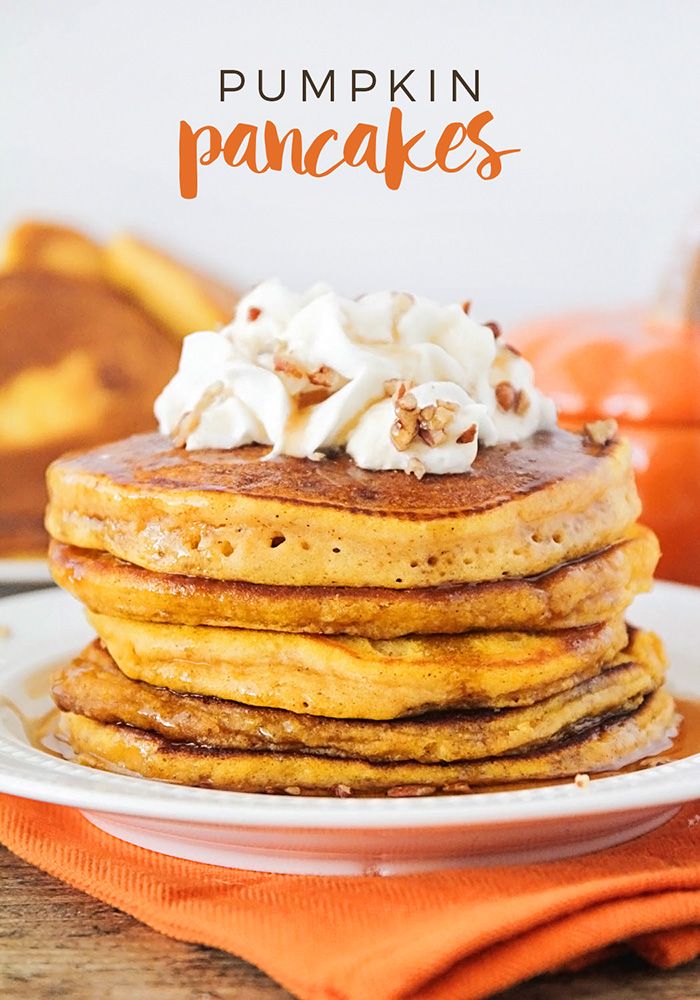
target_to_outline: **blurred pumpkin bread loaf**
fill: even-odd
[[[68,448],[83,447],[152,426],[152,401],[176,368],[184,321],[193,328],[225,322],[233,308],[234,294],[130,237],[123,237],[103,247],[79,232],[63,226],[31,222],[19,226],[7,237],[0,269],[0,483],[0,557],[41,555],[47,543],[42,521],[45,503],[44,470],[49,463]],[[161,304],[170,298],[178,303],[179,322],[169,322],[167,310]]]

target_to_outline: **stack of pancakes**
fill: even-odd
[[[69,448],[84,447],[151,427],[153,399],[177,367],[182,335],[202,327],[211,328],[231,317],[234,295],[133,237],[120,237],[103,246],[71,228],[29,221],[10,232],[0,263],[0,484],[0,557],[42,555],[47,543],[42,521],[46,500],[44,477],[47,464]]]
[[[557,431],[539,433],[524,442],[481,449],[469,474],[412,476],[358,469],[345,454],[314,461],[284,457],[261,462],[265,449],[253,446],[230,451],[183,451],[158,434],[142,435],[60,460],[49,469],[51,564],[56,581],[85,604],[98,638],[54,678],[63,734],[80,761],[180,783],[250,791],[320,794],[422,795],[526,781],[543,781],[626,766],[666,747],[675,725],[674,701],[663,687],[665,662],[659,639],[625,624],[625,610],[636,593],[649,588],[659,553],[655,535],[635,523],[640,512],[627,443]]]

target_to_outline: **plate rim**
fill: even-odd
[[[11,557],[0,557],[0,586],[20,586],[36,584],[37,586],[54,584],[52,577],[49,570],[47,558],[41,556]],[[20,595],[8,595],[11,597]]]
[[[680,804],[700,798],[700,754],[644,770],[597,779],[581,789],[573,781],[528,789],[400,799],[284,796],[195,788],[102,771],[52,757],[0,732],[0,791],[38,801],[116,815],[229,827],[357,830],[496,825],[541,822]],[[34,619],[41,605],[55,614],[65,611],[68,620],[78,611],[83,616],[79,603],[57,587],[0,599],[1,617],[15,610]],[[684,592],[700,604],[700,588],[658,580],[654,588],[660,593]],[[20,624],[16,633],[1,641],[0,660],[9,651],[28,642]],[[29,671],[48,658],[27,653],[35,661],[17,669]],[[68,654],[67,640],[59,638],[57,655]],[[77,636],[70,649],[79,645],[75,618],[71,625]]]

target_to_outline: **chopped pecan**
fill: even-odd
[[[530,408],[530,399],[527,393],[522,389],[517,391],[517,396],[515,404],[515,411],[517,415],[521,416],[528,412]]]
[[[412,381],[395,378],[384,381],[384,392],[390,396],[394,396],[396,400],[400,399],[412,386]]]
[[[439,400],[434,404],[429,404],[421,408],[419,412],[418,429],[418,435],[430,447],[438,446],[446,440],[447,436],[445,429],[454,418],[456,405]]]
[[[511,383],[507,381],[502,381],[495,386],[495,394],[498,405],[502,410],[507,412],[515,407],[517,400],[517,394],[515,389]]]
[[[434,415],[432,419],[433,425],[439,428],[445,428],[451,423],[457,410],[457,405],[438,400]]]
[[[327,389],[322,387],[318,387],[307,391],[303,391],[298,394],[296,398],[297,405],[301,409],[323,402],[331,395]]]
[[[457,443],[464,444],[471,443],[476,436],[478,429],[477,424],[473,424],[464,431],[457,439]]]
[[[344,385],[348,381],[336,371],[328,366],[322,365],[317,369],[309,373],[308,377],[310,382],[314,385],[320,386],[328,389],[331,393],[336,391]]]
[[[275,354],[273,361],[274,370],[298,379],[306,379],[308,374],[300,365],[297,361],[288,355],[280,354]]]
[[[317,404],[324,401],[347,382],[338,372],[328,366],[323,365],[314,370],[309,372],[293,357],[283,354],[276,354],[273,359],[274,370],[282,375],[294,380],[297,384],[288,385],[288,389],[296,398],[297,404],[302,408]]]
[[[447,436],[446,432],[441,429],[430,429],[429,427],[421,425],[419,426],[418,433],[419,437],[430,447],[435,447],[441,444],[446,440]]]
[[[398,410],[413,411],[417,409],[418,404],[415,396],[411,391],[406,391],[396,398],[396,407]]]
[[[416,785],[411,785],[395,786],[388,789],[386,793],[387,797],[420,797],[434,794],[438,789],[434,786],[414,784]]]
[[[613,419],[606,419],[587,423],[584,427],[584,436],[589,439],[592,443],[602,446],[606,445],[613,441],[618,431],[618,423]]]
[[[442,791],[446,793],[462,794],[471,792],[472,790],[471,786],[466,782],[456,782],[442,786]]]
[[[395,447],[399,451],[406,451],[416,436],[417,424],[415,420],[412,427],[398,418],[392,425],[390,429],[390,438]]]
[[[406,470],[407,474],[413,474],[420,481],[426,473],[425,465],[416,457],[412,457],[409,461]]]
[[[413,394],[405,390],[405,383],[400,383],[394,395],[394,411],[397,417],[390,429],[390,438],[397,450],[404,451],[408,448],[418,433],[419,421],[419,415],[417,407],[417,402]]]

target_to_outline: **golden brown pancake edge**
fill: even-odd
[[[280,753],[261,751],[216,750],[175,744],[132,727],[106,724],[69,713],[61,715],[62,731],[81,763],[124,770],[149,778],[190,785],[251,792],[306,792],[337,793],[340,787],[354,793],[387,794],[417,786],[424,792],[476,789],[509,782],[550,781],[581,773],[594,773],[623,767],[665,748],[676,725],[673,698],[663,689],[658,689],[627,716],[605,723],[575,738],[519,756],[494,757],[485,760],[434,764],[411,762],[377,762],[299,753]]]
[[[656,646],[632,641],[621,663],[569,689],[529,706],[500,710],[451,711],[385,722],[300,715],[279,709],[258,708],[210,697],[184,695],[129,679],[119,669],[99,641],[94,641],[70,664],[58,671],[52,681],[52,695],[59,709],[106,723],[121,723],[152,732],[173,742],[231,749],[325,752],[333,756],[383,760],[449,761],[480,758],[517,752],[575,733],[610,715],[627,713],[662,683],[666,666]]]
[[[624,611],[635,595],[650,588],[660,551],[656,537],[650,530],[636,524],[617,544],[534,577],[411,589],[308,587],[260,584],[153,573],[104,553],[51,542],[48,565],[57,584],[84,603],[90,610],[112,616],[157,622],[311,633],[360,635],[372,639],[393,638],[408,634],[459,633],[472,630],[552,629],[589,625]]]
[[[121,670],[129,677],[185,693],[204,694],[244,703],[338,718],[386,719],[438,709],[461,707],[504,707],[531,703],[596,674],[615,659],[629,642],[628,630],[622,616],[582,628],[549,632],[482,632],[440,636],[412,636],[389,640],[368,640],[362,637],[311,635],[209,627],[153,624],[88,613],[88,618]]]
[[[618,541],[640,513],[627,443],[621,440],[601,447],[563,431],[540,433],[523,443],[481,449],[469,474],[424,477],[420,482],[402,473],[359,470],[348,457],[339,455],[317,462],[280,456],[272,461],[262,461],[264,450],[253,446],[226,452],[185,452],[158,435],[140,435],[54,462],[47,474],[50,497],[46,523],[51,536],[67,544],[104,551],[151,571],[276,585],[410,588],[534,575]]]

